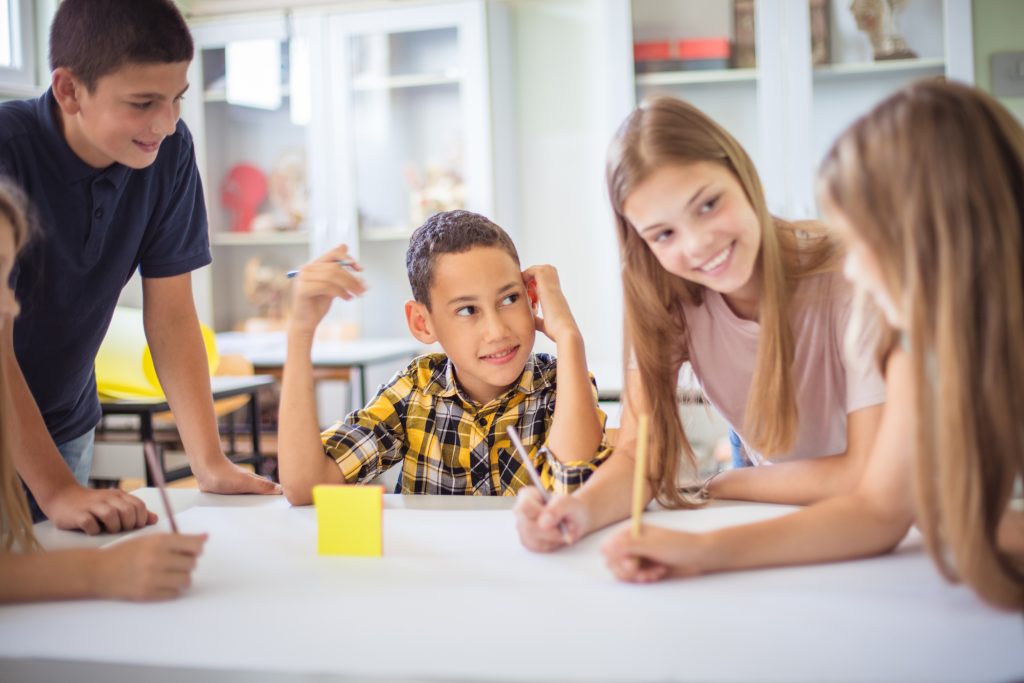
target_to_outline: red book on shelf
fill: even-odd
[[[731,51],[729,38],[725,37],[687,39],[679,40],[676,44],[677,58],[683,60],[706,60],[729,59]]]
[[[638,62],[663,60],[667,60],[672,58],[670,41],[651,41],[634,43],[634,60]]]

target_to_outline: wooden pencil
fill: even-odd
[[[635,458],[634,481],[632,504],[632,534],[634,538],[639,536],[641,529],[641,519],[643,510],[645,506],[644,493],[644,487],[647,476],[648,414],[639,415]]]

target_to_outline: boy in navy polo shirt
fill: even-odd
[[[171,0],[63,0],[56,13],[50,33],[51,89],[38,100],[0,103],[0,172],[22,187],[33,204],[40,233],[19,260],[12,278],[23,311],[0,352],[9,372],[20,436],[13,448],[17,469],[42,512],[60,527],[113,532],[145,525],[155,519],[136,498],[118,492],[85,489],[91,465],[93,434],[100,415],[93,364],[122,288],[138,268],[143,278],[145,331],[160,379],[174,414],[193,470],[202,489],[222,493],[276,492],[279,487],[230,463],[223,454],[214,416],[206,359],[191,291],[191,271],[211,262],[203,197],[191,136],[178,114],[194,49],[187,25]]]

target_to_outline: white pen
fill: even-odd
[[[542,482],[539,474],[531,460],[514,427],[510,425],[507,427],[506,431],[514,447],[515,452],[524,465],[532,482],[539,491],[546,506],[551,496],[544,486]],[[571,546],[572,538],[563,522],[559,522],[559,529],[566,544]]]

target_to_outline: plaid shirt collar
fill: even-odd
[[[450,359],[445,356],[443,361],[434,367],[429,380],[422,390],[426,394],[446,398],[458,397],[466,404],[472,406],[476,405],[460,388],[456,379],[454,366]],[[553,386],[553,373],[544,371],[536,362],[535,354],[530,354],[517,384],[493,401],[504,401],[511,393],[518,392],[529,395]]]

